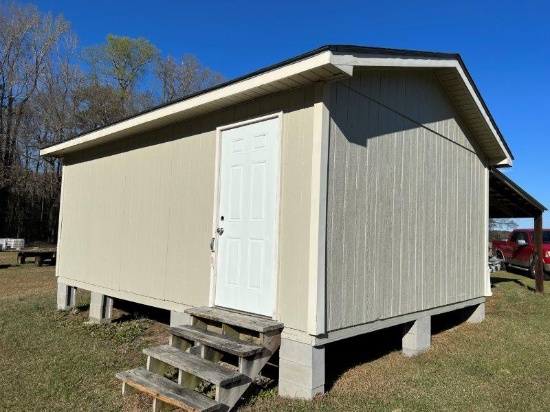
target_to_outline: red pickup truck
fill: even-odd
[[[534,229],[516,229],[510,235],[509,239],[504,241],[493,240],[492,247],[493,254],[503,262],[508,267],[516,267],[528,270],[531,277],[535,277],[535,260]],[[550,274],[550,229],[543,229],[543,243],[542,247],[543,251],[543,266],[545,274],[545,279],[550,279],[549,272]]]

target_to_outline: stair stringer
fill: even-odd
[[[251,379],[245,382],[235,382],[234,386],[220,387],[216,387],[216,394],[215,399],[228,409],[219,409],[223,411],[230,411],[236,404],[269,360],[279,347],[281,342],[281,330],[274,330],[276,331],[266,332],[261,334],[262,345],[265,349],[261,353],[249,358],[239,358],[239,371]]]

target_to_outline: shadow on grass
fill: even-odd
[[[84,304],[76,306],[75,307],[75,311],[80,312],[88,311],[90,307],[90,305],[88,304]]]
[[[13,265],[7,264],[0,264],[0,269],[7,269],[13,267]]]
[[[338,378],[347,371],[361,364],[374,361],[387,355],[392,352],[401,350],[402,346],[402,340],[403,326],[400,325],[388,328],[332,343],[326,346],[325,358],[326,360],[326,389],[330,390]]]
[[[528,285],[521,280],[519,279],[513,278],[495,277],[491,277],[491,287],[495,287],[497,285],[501,283],[507,283],[511,282],[516,284],[529,290],[530,291],[534,292],[535,290],[536,289]]]
[[[119,323],[132,320],[144,318],[150,319],[163,324],[170,325],[170,311],[136,303],[120,299],[115,299],[113,307],[126,313],[125,314],[114,320],[113,323]]]
[[[333,343],[326,346],[326,351],[325,355],[326,363],[326,382],[327,390],[330,390],[338,378],[347,371],[361,364],[374,361],[387,355],[395,351],[401,351],[403,334],[412,323],[406,323]],[[431,316],[431,329],[432,335],[436,335],[454,328],[463,324],[473,313],[478,306],[473,306],[445,313]]]
[[[477,307],[478,306],[472,306],[453,311],[435,315],[431,317],[431,329],[432,335],[436,335],[453,329],[465,323],[468,318],[473,314]]]

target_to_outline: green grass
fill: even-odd
[[[379,339],[368,335],[355,342],[354,350],[341,348],[337,367],[330,366],[329,375],[336,375],[329,392],[309,402],[277,398],[277,387],[264,390],[254,389],[240,407],[240,411],[288,410],[293,411],[518,411],[537,411],[550,410],[550,296],[532,293],[535,282],[521,275],[498,272],[493,277],[493,296],[487,300],[487,320],[480,324],[462,324],[434,335],[431,350],[415,358],[404,358],[395,346],[400,342],[390,335],[383,342],[389,347],[373,349]],[[124,398],[120,395],[121,384],[114,378],[115,372],[145,364],[140,349],[166,340],[164,325],[142,318],[106,325],[85,325],[89,295],[78,292],[78,310],[68,313],[55,311],[55,280],[53,267],[36,268],[32,263],[17,266],[14,253],[0,253],[0,411],[149,411],[151,405],[143,398],[132,396]],[[550,292],[550,281],[544,285]]]
[[[150,410],[150,406],[141,399],[134,399],[129,404],[120,396],[121,384],[114,377],[115,372],[145,364],[140,350],[160,338],[159,329],[155,323],[146,319],[138,319],[107,325],[86,325],[89,294],[81,292],[77,293],[77,310],[70,312],[58,312],[55,307],[55,284],[54,268],[46,266],[38,268],[31,263],[16,265],[14,253],[0,253],[0,411],[91,411]]]
[[[274,396],[259,398],[243,408],[242,411],[286,410],[295,411],[365,411],[539,411],[550,410],[550,296],[533,293],[534,281],[521,275],[498,272],[493,275],[493,296],[487,300],[487,320],[480,324],[461,324],[456,327],[433,336],[431,350],[415,358],[404,358],[398,350],[391,351],[378,359],[352,367],[341,374],[328,394],[317,398],[312,402],[284,400]],[[550,282],[545,282],[546,289],[550,288]],[[368,345],[368,339],[363,339],[363,343]]]

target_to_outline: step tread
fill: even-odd
[[[208,307],[195,307],[184,310],[187,313],[198,318],[207,319],[234,326],[236,326],[262,333],[274,330],[283,329],[284,325],[279,322],[257,316],[235,312],[218,308]]]
[[[186,411],[193,412],[208,412],[218,410],[222,405],[208,397],[192,390],[184,387],[162,376],[156,374],[143,368],[138,368],[117,373],[116,377],[127,384],[160,400],[178,407]]]
[[[194,342],[198,342],[212,348],[238,356],[243,357],[248,357],[259,353],[265,349],[261,346],[253,343],[243,341],[226,335],[222,335],[190,326],[169,327],[169,332],[177,336],[190,340]]]
[[[223,385],[244,379],[250,379],[241,373],[223,367],[217,364],[168,345],[162,345],[160,346],[144,349],[143,353],[177,368],[190,373],[200,378],[216,385]]]

